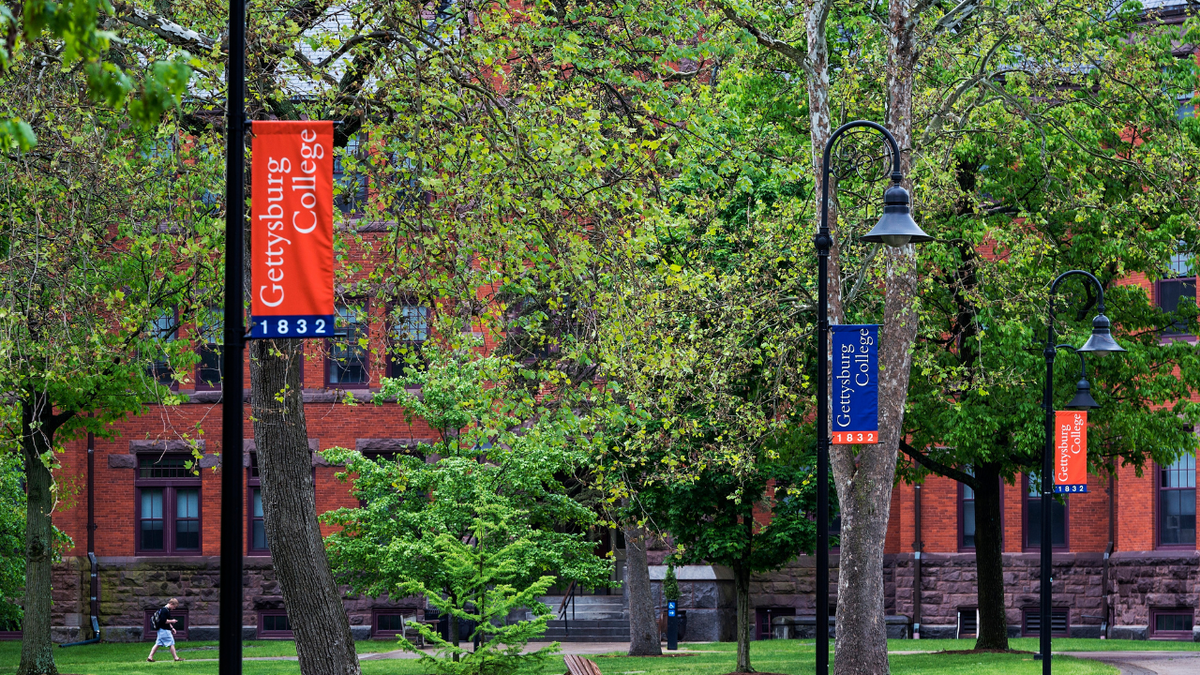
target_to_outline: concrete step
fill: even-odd
[[[543,639],[564,642],[621,642],[630,640],[630,634],[628,621],[616,620],[576,620],[567,621],[555,620],[550,622]]]
[[[578,620],[593,620],[620,619],[624,616],[625,608],[622,596],[575,596],[573,603],[569,603],[565,609],[566,618]],[[559,610],[562,605],[562,596],[545,596],[541,600],[550,610],[556,619],[559,618]]]

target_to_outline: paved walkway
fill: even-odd
[[[1200,652],[1160,651],[1118,651],[1114,652],[1059,652],[1075,657],[1092,659],[1120,667],[1122,675],[1195,675],[1200,672]]]

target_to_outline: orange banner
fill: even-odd
[[[252,125],[251,281],[252,285],[251,338],[294,337],[332,337],[334,320],[332,182],[333,123],[329,121],[254,121]]]
[[[1054,493],[1082,493],[1087,491],[1087,411],[1056,411],[1055,418],[1057,433],[1054,469]]]

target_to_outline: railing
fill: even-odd
[[[569,637],[569,621],[566,617],[566,610],[569,604],[571,611],[571,619],[575,619],[575,611],[576,581],[571,581],[563,597],[558,610],[558,618],[564,621],[564,634]]]

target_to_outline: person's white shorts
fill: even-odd
[[[172,647],[175,643],[174,637],[171,631],[167,629],[158,629],[157,634],[156,645],[163,647]]]

